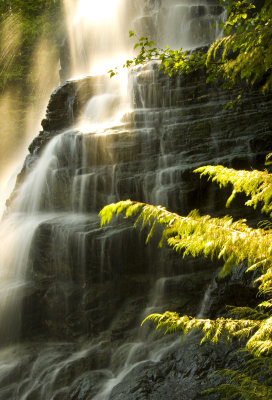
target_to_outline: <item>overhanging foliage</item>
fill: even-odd
[[[227,15],[225,21],[221,21],[222,36],[209,45],[207,52],[200,49],[188,51],[181,49],[171,49],[167,46],[163,49],[156,47],[153,41],[146,37],[138,37],[133,31],[129,32],[130,37],[136,36],[138,41],[133,48],[139,50],[137,56],[128,60],[123,67],[129,67],[145,63],[151,60],[160,60],[160,69],[170,76],[174,74],[188,74],[196,70],[205,68],[207,73],[207,82],[219,81],[222,86],[229,89],[234,88],[240,91],[237,97],[238,102],[245,88],[250,87],[257,87],[264,93],[272,89],[272,5],[271,0],[264,0],[262,8],[258,9],[251,0],[221,0],[221,4],[226,8]],[[111,77],[116,74],[116,70],[109,70]],[[227,107],[232,108],[236,102],[229,102]]]
[[[110,221],[113,215],[124,214],[125,218],[137,217],[134,223],[134,227],[140,223],[142,228],[149,227],[149,231],[146,242],[150,240],[158,223],[164,227],[159,247],[165,241],[176,251],[180,252],[183,257],[191,254],[194,258],[202,254],[206,257],[223,259],[224,263],[220,273],[221,277],[231,272],[234,267],[243,262],[247,263],[247,272],[256,269],[260,272],[255,282],[258,287],[260,302],[255,308],[245,307],[233,307],[228,310],[234,318],[200,319],[189,316],[181,316],[177,313],[168,311],[162,314],[151,314],[143,322],[150,320],[156,323],[156,329],[163,329],[165,333],[170,332],[181,331],[184,336],[192,330],[197,329],[204,333],[202,342],[208,340],[216,344],[220,338],[227,342],[234,337],[245,342],[245,348],[253,357],[257,357],[258,362],[250,361],[244,371],[223,371],[223,375],[228,377],[229,382],[216,388],[229,399],[253,399],[252,392],[258,398],[271,400],[271,383],[265,374],[271,369],[272,339],[272,269],[271,263],[272,255],[272,230],[260,228],[251,228],[247,225],[245,220],[233,221],[232,217],[214,218],[207,216],[200,216],[196,210],[185,217],[168,211],[163,207],[127,200],[105,206],[100,212],[102,226]],[[233,184],[234,192],[228,202],[232,199],[236,192],[245,192],[250,198],[245,204],[254,207],[260,202],[264,204],[262,211],[271,214],[272,198],[271,175],[266,171],[239,171],[222,167],[205,166],[194,171],[203,175],[207,175],[221,186]],[[262,365],[262,372],[256,369],[256,365]]]

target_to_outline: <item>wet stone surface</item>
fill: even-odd
[[[151,312],[175,311],[195,316],[201,311],[207,317],[226,315],[224,304],[255,304],[256,289],[252,285],[252,277],[243,278],[242,265],[233,276],[223,281],[215,279],[220,264],[201,259],[182,261],[180,256],[167,249],[157,250],[158,237],[150,245],[145,245],[145,232],[131,229],[131,223],[119,220],[109,227],[100,228],[97,212],[106,204],[128,198],[164,206],[175,212],[186,215],[191,209],[198,208],[202,212],[218,216],[226,214],[224,207],[230,189],[221,191],[212,184],[200,179],[192,171],[201,165],[218,164],[238,168],[262,168],[265,157],[272,147],[271,95],[264,97],[256,92],[248,93],[234,111],[227,111],[223,109],[230,96],[216,87],[205,84],[205,77],[202,72],[185,78],[175,77],[168,79],[153,67],[135,71],[132,99],[134,109],[123,116],[123,120],[108,131],[109,135],[81,132],[77,129],[65,130],[76,122],[86,101],[96,92],[96,82],[92,77],[65,83],[52,94],[43,125],[43,130],[30,146],[30,151],[10,202],[10,211],[19,205],[22,213],[41,218],[34,231],[29,253],[26,278],[27,282],[22,301],[21,340],[23,345],[0,354],[0,358],[10,359],[0,380],[0,399],[87,400],[158,400],[198,400],[202,390],[215,384],[219,378],[207,379],[215,369],[236,367],[240,356],[235,355],[237,343],[199,346],[200,337],[192,333],[181,346],[179,335],[166,337],[159,333],[155,333],[152,324],[140,328],[141,321]],[[228,211],[236,217],[246,217],[253,222],[255,217],[250,210],[243,212],[242,199],[237,199]],[[208,400],[216,399],[216,395],[209,395]],[[209,295],[204,307],[205,292]],[[193,12],[202,13],[203,9],[199,8]]]

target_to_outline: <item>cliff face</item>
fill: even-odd
[[[75,127],[89,98],[95,95],[102,78],[91,77],[65,83],[52,94],[42,126],[43,130],[31,144],[28,156],[9,205],[10,213],[19,210],[26,219],[30,214],[39,219],[34,230],[27,259],[26,278],[27,284],[22,296],[20,345],[14,351],[15,362],[0,380],[0,398],[55,399],[130,399],[198,399],[200,391],[210,384],[207,378],[213,370],[236,365],[235,344],[230,347],[205,345],[200,348],[198,335],[190,335],[181,346],[179,336],[162,337],[150,327],[139,328],[140,321],[149,313],[170,310],[191,315],[219,316],[225,313],[224,304],[255,304],[255,289],[239,273],[220,284],[212,280],[219,266],[206,260],[182,260],[167,249],[157,250],[156,242],[146,247],[144,234],[132,229],[126,221],[120,221],[104,229],[100,229],[97,213],[105,204],[127,198],[165,206],[183,215],[195,208],[213,215],[223,215],[227,191],[220,191],[191,172],[200,165],[219,164],[236,168],[262,168],[265,156],[272,148],[272,96],[263,97],[257,92],[248,92],[240,105],[229,111],[222,109],[230,96],[214,85],[206,85],[204,73],[197,73],[184,77],[168,78],[157,71],[156,64],[133,72],[131,80],[133,110],[124,115],[120,123],[107,129],[107,134],[83,133]],[[244,216],[254,220],[249,211],[243,212],[239,199],[228,212],[237,217]]]

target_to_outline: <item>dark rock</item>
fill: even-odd
[[[62,130],[72,126],[78,119],[86,103],[93,95],[97,93],[97,88],[101,86],[101,77],[97,76],[89,76],[76,80],[66,81],[53,92],[49,101],[46,112],[46,117],[42,122],[42,126],[45,132],[50,131]],[[103,78],[107,80],[107,77]]]
[[[193,6],[190,8],[191,16],[192,18],[196,18],[204,16],[206,13],[206,7],[204,6]]]
[[[217,217],[225,214],[224,206],[231,189],[220,190],[204,179],[200,180],[192,171],[201,165],[214,164],[247,168],[260,168],[272,146],[271,95],[263,96],[254,91],[248,91],[240,105],[232,111],[224,110],[224,105],[236,94],[225,92],[215,85],[205,83],[205,75],[203,71],[184,77],[165,77],[154,65],[134,72],[137,84],[134,88],[133,103],[136,108],[124,116],[122,123],[112,127],[108,136],[83,133],[73,129],[63,135],[63,131],[78,120],[88,99],[95,94],[98,83],[94,77],[64,83],[52,94],[43,125],[44,129],[30,145],[30,151],[10,202],[10,208],[20,189],[19,184],[28,178],[43,154],[47,143],[59,139],[53,155],[57,161],[49,171],[40,190],[42,201],[37,212],[45,217],[36,229],[29,254],[27,280],[22,306],[21,340],[32,342],[19,357],[21,366],[12,367],[3,381],[2,399],[28,395],[29,399],[43,398],[44,389],[49,381],[48,398],[66,400],[93,398],[97,394],[114,387],[110,395],[111,400],[155,399],[198,400],[202,390],[221,381],[216,376],[210,381],[207,377],[218,368],[236,367],[243,357],[235,354],[238,343],[199,346],[200,336],[193,334],[189,335],[182,345],[178,336],[165,336],[153,330],[153,325],[147,323],[139,330],[140,322],[151,312],[177,311],[182,314],[216,317],[227,314],[225,304],[255,306],[257,290],[253,283],[254,276],[244,275],[244,265],[237,268],[232,275],[223,280],[213,279],[221,265],[202,258],[181,260],[181,256],[165,248],[158,250],[159,230],[151,244],[145,245],[146,231],[130,230],[131,223],[119,222],[102,229],[95,213],[107,203],[127,198],[161,205],[181,214],[187,214],[193,207]],[[244,197],[235,200],[228,211],[236,218],[247,217],[253,226],[258,215],[243,208]],[[37,386],[33,385],[32,369],[35,364],[37,377]],[[207,399],[218,399],[215,394]],[[48,341],[54,342],[50,348]]]
[[[222,14],[224,10],[222,6],[210,6],[209,8],[209,12],[211,15],[215,15],[216,16]]]
[[[235,355],[225,344],[213,345],[206,343],[201,346],[199,344],[200,340],[200,336],[195,334],[191,334],[184,339],[182,345],[179,340],[166,354],[162,356],[161,360],[156,362],[148,362],[142,363],[131,371],[121,383],[116,386],[111,393],[110,400],[141,399],[150,399],[154,400],[158,399],[185,400],[196,400],[200,398],[202,391],[220,382],[220,376],[215,376],[209,379],[207,378],[214,370],[237,366],[239,361],[241,361],[243,356]],[[207,396],[210,399],[219,399],[219,394]],[[237,348],[237,344],[233,344],[232,349]]]

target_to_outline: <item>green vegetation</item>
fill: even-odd
[[[36,121],[44,107],[44,102],[52,89],[58,82],[58,44],[62,34],[61,11],[60,0],[0,0],[0,117],[1,121],[0,138],[1,142],[0,159],[0,170],[4,168],[9,161],[10,154],[19,149],[24,140],[24,135],[28,135],[33,125]]]
[[[1,48],[0,69],[1,73],[0,78],[0,86],[1,90],[5,89],[8,85],[14,85],[19,83],[24,89],[31,90],[30,85],[32,77],[30,69],[32,66],[32,57],[35,56],[36,45],[42,38],[46,38],[52,45],[52,52],[57,52],[57,48],[56,44],[59,39],[60,29],[60,0],[26,0],[28,1],[18,0],[6,1],[2,0],[0,3],[0,38]]]
[[[258,228],[250,228],[244,220],[234,221],[231,217],[217,218],[202,216],[195,210],[185,217],[173,213],[160,206],[149,205],[128,200],[106,206],[100,211],[101,225],[109,222],[114,214],[118,215],[124,213],[126,218],[137,216],[134,226],[150,227],[147,243],[152,236],[158,224],[164,227],[159,247],[165,242],[183,257],[190,255],[194,257],[201,256],[222,260],[224,264],[218,278],[231,274],[233,268],[242,263],[248,266],[245,272],[254,271],[259,275],[253,284],[258,287],[259,303],[255,308],[243,307],[229,308],[230,318],[200,319],[167,311],[163,314],[151,314],[143,322],[150,320],[156,324],[156,329],[162,329],[166,332],[180,331],[184,336],[193,329],[199,329],[203,334],[202,342],[208,340],[216,344],[220,337],[227,342],[233,338],[240,339],[242,348],[251,357],[238,371],[228,370],[219,372],[228,382],[206,392],[219,391],[224,399],[270,400],[272,396],[272,291],[272,232],[271,228],[272,204],[272,175],[266,171],[239,171],[218,166],[205,166],[196,170],[201,176],[205,175],[221,187],[231,184],[234,189],[227,202],[227,208],[237,193],[245,193],[249,198],[245,205],[255,208],[261,204],[261,211],[269,216],[270,220],[261,222]],[[224,0],[220,1],[227,9],[227,18],[222,24],[223,36],[210,45],[207,51],[196,50],[188,52],[181,49],[175,50],[168,48],[158,49],[148,37],[140,37],[133,48],[139,50],[138,55],[132,59],[127,61],[124,67],[136,66],[152,60],[160,61],[159,69],[170,76],[174,74],[188,74],[199,69],[205,69],[207,74],[207,83],[216,81],[225,89],[234,89],[239,102],[244,91],[252,88],[260,90],[264,94],[272,90],[272,0],[255,1],[251,0]],[[236,102],[227,103],[227,108],[233,108]],[[109,75],[114,76],[118,71],[111,70]],[[129,31],[130,38],[136,36],[134,32]],[[271,165],[271,154],[266,162]]]
[[[253,271],[258,271],[258,277],[253,284],[258,285],[259,297],[259,303],[255,308],[245,307],[229,307],[230,318],[206,319],[199,319],[189,316],[181,316],[177,313],[168,311],[162,314],[151,314],[143,322],[150,320],[155,322],[157,329],[162,329],[166,332],[180,331],[184,335],[194,329],[200,330],[203,334],[202,342],[208,340],[216,344],[220,338],[227,342],[234,337],[243,342],[244,350],[252,356],[245,366],[238,371],[225,370],[221,372],[228,382],[212,390],[219,390],[228,399],[254,399],[258,398],[269,400],[272,396],[271,378],[272,364],[271,356],[272,352],[272,237],[271,224],[267,223],[261,228],[250,228],[244,220],[233,221],[232,217],[214,218],[207,216],[200,216],[199,212],[194,210],[187,216],[182,216],[168,211],[163,207],[127,200],[108,205],[101,210],[100,214],[102,226],[110,221],[113,215],[125,214],[126,218],[138,216],[133,226],[140,224],[142,228],[150,227],[146,242],[152,237],[157,225],[163,226],[163,231],[159,247],[165,242],[183,257],[190,255],[196,257],[201,255],[215,259],[222,260],[224,264],[219,275],[221,278],[231,273],[236,266],[242,263],[247,265],[246,272]],[[228,201],[228,206],[237,192],[244,192],[251,198],[244,204],[255,207],[261,202],[263,212],[271,216],[272,198],[272,175],[265,171],[242,171],[225,168],[221,166],[207,166],[199,168],[194,172],[206,175],[221,186],[232,184],[234,189]]]
[[[210,45],[207,51],[196,50],[192,51],[185,51],[181,48],[176,50],[171,49],[167,46],[164,50],[154,46],[154,42],[146,37],[139,38],[133,49],[139,49],[138,55],[127,61],[124,67],[129,67],[145,63],[151,60],[159,60],[161,63],[159,68],[170,76],[176,73],[187,74],[199,69],[205,68],[207,73],[207,82],[214,81],[219,81],[224,88],[232,88],[239,89],[238,100],[247,86],[258,87],[263,93],[272,90],[272,4],[270,0],[261,1],[263,7],[257,7],[255,2],[251,0],[221,0],[221,4],[227,9],[227,19],[221,22],[221,27],[223,31],[223,37],[217,40]],[[129,31],[130,37],[136,36],[134,32]],[[111,76],[115,75],[116,71],[110,70]]]

